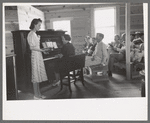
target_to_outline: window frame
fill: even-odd
[[[56,21],[70,21],[70,37],[71,35],[71,21],[74,19],[72,18],[54,18],[50,19],[50,28],[53,29],[53,22]]]
[[[91,36],[94,37],[95,37],[96,34],[95,33],[96,29],[95,26],[95,22],[94,18],[95,20],[94,14],[96,10],[100,10],[105,9],[114,8],[115,13],[114,14],[115,18],[114,19],[115,24],[114,22],[114,33],[120,35],[120,15],[119,17],[120,13],[119,9],[120,11],[120,6],[118,5],[114,5],[116,6],[109,6],[103,7],[99,7],[91,9]]]

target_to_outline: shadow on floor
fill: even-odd
[[[141,82],[139,79],[138,81],[136,80],[127,81],[124,75],[113,74],[113,77],[107,77],[102,79],[102,77],[100,76],[84,76],[84,81],[85,79],[84,85],[85,83],[84,87],[81,82],[82,81],[77,81],[76,84],[72,83],[71,84],[72,93],[70,93],[69,89],[67,86],[63,86],[63,88],[64,89],[60,90],[60,86],[53,87],[50,83],[48,83],[42,86],[41,89],[42,94],[46,96],[47,98],[45,99],[75,99],[88,98],[86,99],[93,98],[114,98],[133,97],[141,97],[141,92],[140,88],[141,86]],[[18,100],[33,100],[33,93],[21,93],[20,91]],[[66,81],[65,79],[64,81]]]

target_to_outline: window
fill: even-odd
[[[94,14],[94,22],[95,36],[97,32],[98,33],[103,33],[104,35],[104,40],[103,38],[104,43],[108,44],[109,43],[114,40],[115,30],[116,27],[115,26],[116,24],[115,23],[116,19],[114,18],[116,18],[115,15],[116,15],[115,12],[116,12],[115,9],[116,11],[115,7],[108,7],[110,8],[105,8],[95,9]]]
[[[53,23],[52,26],[53,24],[53,29],[55,30],[59,30],[68,31],[64,34],[69,34],[71,37],[71,29],[69,28],[71,28],[70,24],[70,20],[58,20],[51,22]]]

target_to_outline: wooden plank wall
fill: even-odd
[[[6,50],[6,54],[12,54],[14,53],[13,40],[11,31],[20,30],[29,30],[29,27],[32,19],[35,18],[41,18],[43,22],[41,28],[41,30],[45,30],[45,20],[44,13],[41,11],[31,6],[18,6],[16,8],[18,9],[14,10],[5,10],[5,40]]]
[[[17,11],[18,10],[5,10],[5,40],[6,54],[13,54],[14,53],[13,40],[11,31],[19,30],[18,16]]]
[[[87,35],[91,36],[92,27],[91,26],[93,22],[91,18],[92,17],[93,17],[92,13],[90,9],[86,9],[84,10],[68,11],[60,12],[62,11],[56,12],[45,12],[45,21],[46,29],[50,29],[50,19],[57,18],[72,18],[71,23],[71,30],[72,42],[75,47],[76,47],[76,51],[80,53],[82,51],[84,42],[84,37]],[[131,31],[143,31],[143,7],[142,3],[136,3],[131,5]],[[124,5],[120,5],[120,8],[117,10],[121,12],[116,12],[120,14],[119,16],[120,26],[120,33],[121,35],[124,31],[125,33],[125,7]]]
[[[52,28],[50,26],[50,19],[57,18],[71,18],[71,32],[72,42],[76,49],[76,53],[81,53],[83,48],[84,42],[85,44],[84,39],[86,35],[92,36],[91,35],[91,17],[90,12],[91,14],[90,10],[75,10],[77,11],[73,11],[57,12],[50,12],[45,13],[45,17],[46,27],[48,29]]]
[[[45,20],[44,13],[43,12],[39,10],[34,7],[30,6],[20,6],[16,7],[18,8],[18,14],[19,28],[21,30],[29,30],[29,28],[31,21],[35,18],[39,18],[43,21],[41,26],[41,30],[45,30]]]
[[[141,31],[142,33],[144,28],[143,19],[143,4],[141,3],[134,3],[136,4],[131,4],[130,9],[130,16],[131,14],[130,20],[131,18],[130,23],[131,24],[130,28],[132,32]],[[125,6],[120,6],[120,33],[126,32],[125,31]]]
[[[91,36],[91,13],[90,9],[74,11],[70,11],[60,12],[62,11],[56,12],[48,12],[44,13],[37,9],[31,6],[19,6],[18,5],[17,10],[5,10],[5,34],[6,34],[5,38],[7,50],[6,48],[6,54],[12,54],[13,52],[13,41],[11,31],[18,30],[29,30],[29,26],[33,18],[41,18],[43,21],[41,28],[41,30],[50,29],[50,19],[57,18],[72,18],[71,23],[71,30],[72,42],[76,49],[76,52],[79,53],[81,52],[83,48],[84,40],[85,36],[87,35]],[[131,7],[131,31],[143,31],[143,5],[141,4],[132,4]],[[125,6],[120,5],[120,34],[124,32],[125,32]]]

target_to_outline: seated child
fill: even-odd
[[[82,52],[86,54],[88,56],[92,56],[93,53],[95,49],[97,43],[95,39],[96,38],[92,38],[88,36],[87,35],[85,39],[84,39],[86,42],[84,46],[85,46],[84,50]]]
[[[90,36],[86,36],[84,40],[85,41],[83,53],[86,53],[87,52],[87,48],[88,50],[91,45],[92,47],[92,38]]]
[[[92,44],[87,51],[87,56],[92,56],[92,55],[95,50],[95,48],[97,44],[97,40],[94,38],[92,38]]]

